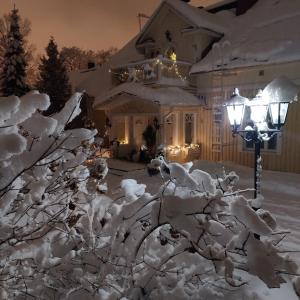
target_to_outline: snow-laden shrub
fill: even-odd
[[[60,112],[50,117],[43,116],[40,112],[46,110],[50,104],[49,96],[34,91],[20,98],[13,96],[0,99],[0,271],[0,299],[18,299],[34,297],[40,299],[51,297],[52,290],[56,294],[60,288],[54,280],[61,280],[65,275],[55,275],[54,268],[60,266],[61,268],[68,257],[72,257],[73,249],[83,242],[81,235],[76,232],[73,227],[79,217],[84,215],[93,216],[89,214],[97,204],[97,193],[89,195],[88,188],[95,191],[99,182],[97,178],[90,177],[89,170],[84,164],[87,159],[91,154],[90,145],[93,141],[96,132],[84,129],[65,130],[65,126],[75,118],[80,112],[79,106],[82,95],[78,93],[73,95]],[[88,240],[94,237],[85,234]]]
[[[66,124],[72,120],[79,111],[80,94],[75,94],[59,113],[50,117],[43,117],[38,111],[47,109],[49,100],[47,96],[32,92],[20,99],[16,97],[3,98],[0,102],[1,169],[0,174],[0,299],[154,299],[261,299],[257,296],[241,292],[234,298],[235,290],[243,291],[251,278],[258,278],[271,288],[279,287],[287,279],[282,274],[297,274],[297,265],[281,253],[278,247],[284,234],[278,230],[276,221],[267,210],[252,210],[251,201],[244,196],[243,191],[234,191],[238,176],[233,172],[215,178],[200,169],[191,170],[192,164],[168,163],[162,158],[152,160],[151,166],[162,180],[155,194],[146,193],[146,185],[130,178],[122,180],[120,187],[122,195],[113,200],[103,194],[108,189],[103,180],[107,172],[106,163],[101,159],[87,160],[91,154],[90,145],[96,132],[84,129],[65,130]],[[294,286],[299,294],[299,280],[294,280]]]
[[[286,281],[282,274],[296,274],[298,267],[289,257],[281,254],[278,247],[284,233],[278,231],[276,221],[269,212],[262,209],[256,211],[251,207],[252,201],[243,196],[243,191],[232,191],[239,178],[234,172],[224,173],[222,177],[214,179],[206,172],[196,169],[191,171],[192,163],[181,165],[177,163],[166,163],[163,157],[152,160],[150,168],[159,170],[163,183],[154,196],[145,192],[146,186],[131,179],[123,180],[121,184],[124,196],[113,203],[105,217],[105,224],[100,236],[106,240],[104,245],[100,237],[101,250],[97,250],[97,255],[107,262],[101,272],[105,292],[116,294],[117,298],[125,295],[129,299],[218,299],[227,295],[227,299],[233,299],[231,292],[244,287],[251,276],[256,276],[270,288],[277,288]],[[253,299],[253,297],[244,295],[246,299]],[[236,299],[241,299],[243,293]]]

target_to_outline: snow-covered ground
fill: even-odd
[[[281,248],[282,251],[291,251],[289,255],[296,259],[300,266],[300,178],[300,174],[286,173],[270,171],[263,171],[262,184],[262,193],[265,199],[263,203],[263,208],[270,211],[276,217],[279,227],[284,231],[289,231],[285,238],[284,248]],[[118,197],[120,181],[125,178],[131,178],[136,179],[138,183],[143,183],[147,185],[147,191],[151,193],[157,191],[157,186],[162,183],[160,176],[149,177],[146,166],[142,164],[132,163],[110,159],[109,162],[110,169],[107,179],[110,195],[114,198]],[[196,161],[193,167],[206,171],[215,176],[221,172],[223,167],[228,171],[234,170],[240,177],[238,187],[242,189],[248,188],[253,186],[253,169],[243,166],[233,164],[229,162],[219,163],[204,161]],[[252,278],[249,283],[249,290],[255,291],[247,299],[280,300],[284,299],[289,300],[298,299],[289,284],[282,285],[280,289],[274,289],[270,290],[258,279]],[[237,295],[232,294],[228,299],[239,299]]]

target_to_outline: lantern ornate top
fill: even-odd
[[[248,104],[250,106],[256,105],[254,106],[261,105],[268,105],[268,101],[267,100],[264,96],[263,94],[263,90],[261,89],[259,89],[255,97],[250,100]]]
[[[240,97],[239,89],[237,88],[235,88],[229,100],[225,102],[224,106],[233,105],[242,105],[246,104],[249,100],[248,98],[241,96]]]

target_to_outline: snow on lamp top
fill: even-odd
[[[263,98],[270,103],[287,102],[291,103],[298,100],[297,98],[298,90],[299,92],[299,87],[292,82],[287,78],[285,76],[281,76],[275,79],[266,86],[262,93]]]
[[[279,129],[285,122],[289,104],[297,100],[297,94],[299,90],[298,86],[296,85],[284,76],[280,76],[274,80],[266,86],[263,92],[263,96],[269,103],[269,110],[271,118],[272,124]]]

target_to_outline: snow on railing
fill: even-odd
[[[179,86],[184,86],[188,85],[189,79],[189,71],[191,64],[187,62],[181,61],[176,61],[172,60],[162,57],[158,57],[153,59],[149,59],[132,63],[121,65],[110,70],[114,84],[118,84],[126,82],[158,83]]]

